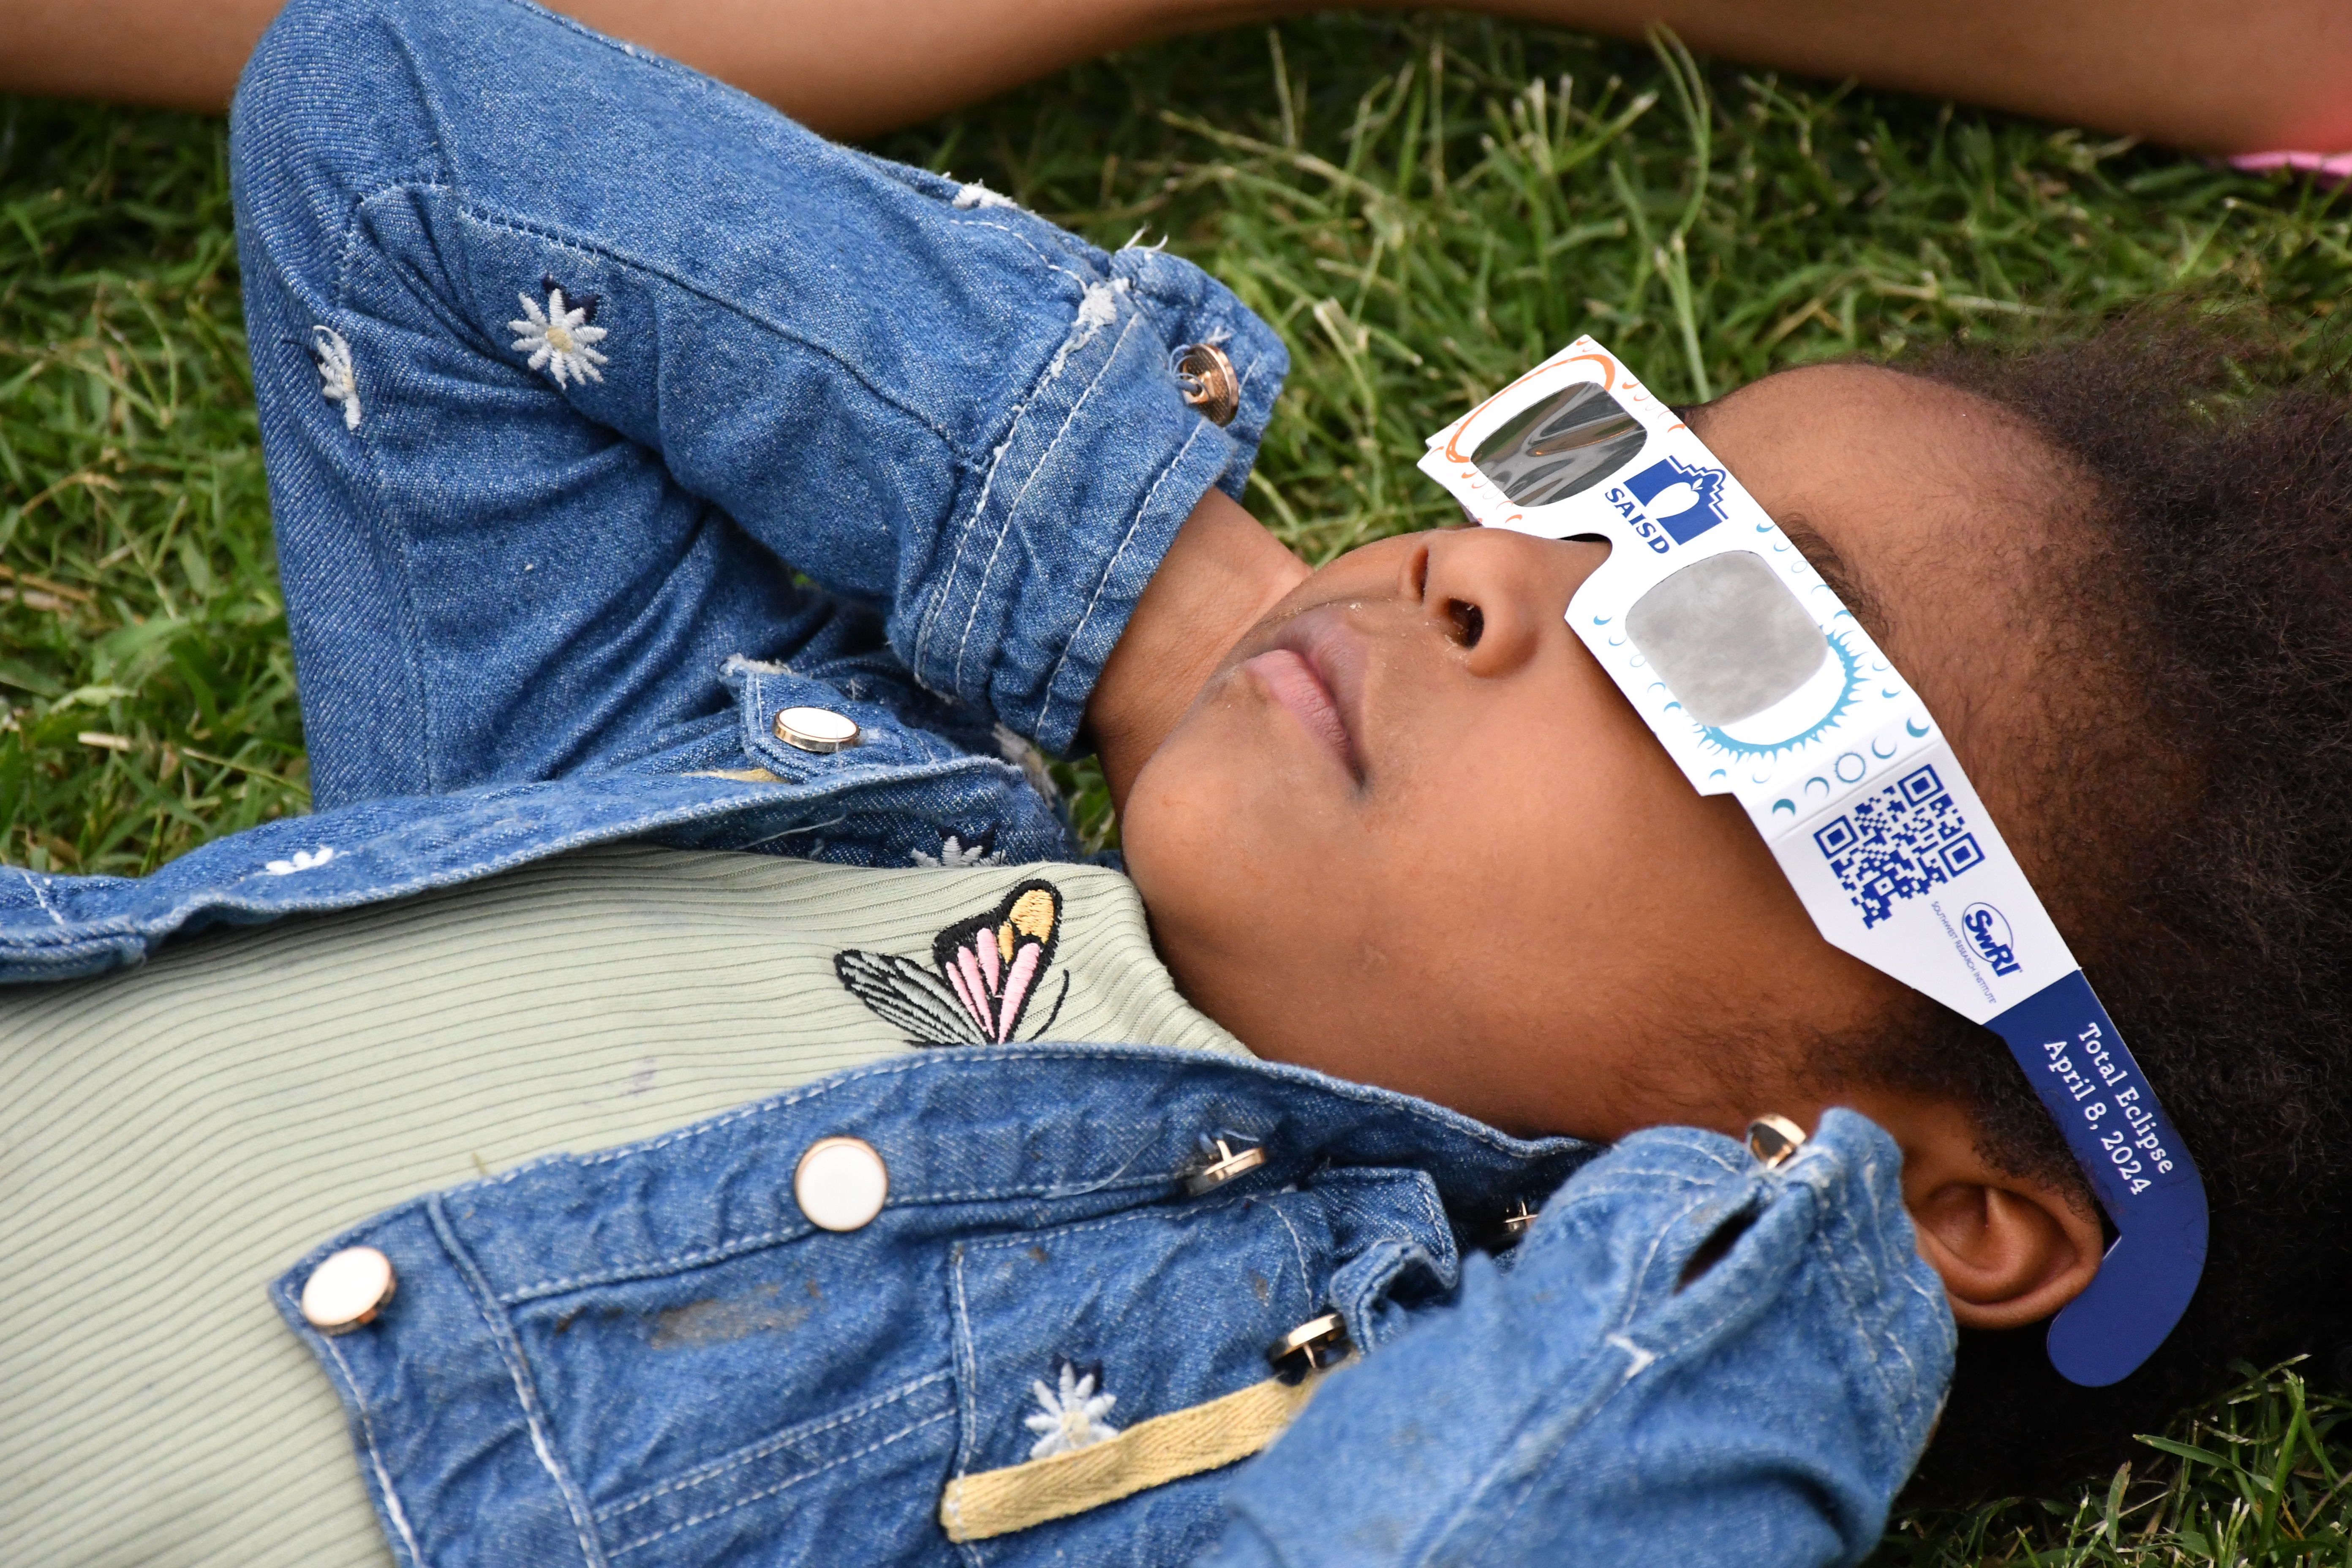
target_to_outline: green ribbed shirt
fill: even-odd
[[[389,1563],[331,1387],[264,1297],[267,1282],[339,1229],[409,1198],[544,1155],[636,1140],[909,1046],[835,977],[835,954],[851,948],[931,963],[933,934],[1042,877],[1061,897],[1052,973],[1022,1028],[1056,1041],[1138,1041],[1246,1054],[1231,1036],[1183,1001],[1153,952],[1133,885],[1109,869],[1069,866],[868,871],[757,856],[615,847],[567,856],[479,883],[363,910],[208,933],[168,945],[146,966],[88,981],[0,991],[0,1562],[53,1568],[218,1563],[241,1568],[384,1568]]]

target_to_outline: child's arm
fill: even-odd
[[[742,95],[524,4],[298,4],[261,42],[231,121],[247,308],[291,633],[321,804],[547,778],[650,758],[664,772],[741,765],[695,752],[724,701],[723,660],[834,685],[792,702],[859,702],[904,676],[954,701],[960,731],[999,723],[1051,751],[1072,744],[1108,658],[1173,541],[1208,492],[1239,495],[1287,361],[1276,333],[1197,267],[1148,246],[1105,253],[984,189],[825,143]],[[1213,345],[1232,369],[1234,406],[1192,406],[1174,363],[1190,345]],[[1155,712],[1190,699],[1180,679],[1163,699],[1108,704],[1095,716],[1111,736],[1154,739]],[[873,615],[830,643],[798,575]],[[323,399],[320,344],[340,354],[357,402]],[[568,112],[529,89],[548,80],[597,112]],[[343,123],[354,93],[372,105],[365,135]],[[772,728],[746,686],[750,735]]]
[[[2287,0],[2255,7],[2218,0],[1989,0],[1974,5],[1924,8],[1865,0],[1486,0],[1466,7],[1631,37],[1663,21],[1696,47],[1745,62],[1940,95],[2200,149],[2232,153],[2275,145],[2352,147],[2352,13],[2336,0]],[[833,135],[867,134],[987,97],[1080,60],[1150,39],[1317,8],[1290,0],[907,0],[869,6],[815,5],[804,0],[711,0],[694,5],[649,5],[646,0],[563,0],[561,10],[730,80]],[[86,95],[213,110],[226,103],[240,67],[279,0],[16,0],[0,9],[0,90]]]
[[[1925,1447],[1951,1373],[1955,1331],[1937,1279],[1917,1258],[1899,1193],[1900,1155],[1886,1135],[1854,1113],[1832,1110],[1796,1161],[1771,1173],[1727,1138],[1678,1128],[1639,1133],[1580,1171],[1555,1196],[1506,1268],[1473,1260],[1459,1299],[1329,1382],[1299,1421],[1227,1493],[1233,1523],[1212,1562],[1221,1568],[1379,1568],[1384,1564],[1660,1563],[1683,1568],[1804,1568],[1860,1562],[1879,1541],[1888,1506]],[[1710,1268],[1692,1260],[1726,1233],[1738,1238]]]
[[[1222,492],[1212,489],[1187,518],[1104,666],[1087,709],[1087,727],[1099,752],[1115,806],[1122,806],[1136,773],[1181,718],[1211,672],[1241,635],[1309,573],[1307,567],[1272,537],[1255,518]]]

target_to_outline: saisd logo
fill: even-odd
[[[1722,493],[1727,476],[1721,468],[1689,464],[1669,457],[1633,475],[1605,494],[1653,551],[1664,553],[1675,543],[1685,543],[1724,520],[1726,514]]]
[[[1990,963],[1997,977],[2020,973],[2021,966],[2014,953],[2012,931],[2005,917],[1993,906],[1979,902],[1969,906],[1962,911],[1961,923],[1980,954]]]

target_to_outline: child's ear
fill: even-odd
[[[1964,1328],[2011,1329],[2047,1319],[2080,1293],[2095,1275],[2103,1252],[2103,1235],[2096,1218],[2075,1210],[2070,1194],[2000,1173],[1990,1180],[1948,1180],[1909,1200],[1921,1254],[1943,1278],[1955,1319]]]
[[[2021,1327],[2048,1318],[2079,1294],[2095,1276],[2105,1245],[2097,1213],[2077,1188],[2057,1186],[2002,1171],[1979,1154],[1975,1121],[1955,1105],[1913,1102],[1859,1108],[1886,1127],[1904,1152],[1903,1188],[1922,1258],[1942,1276],[1955,1319],[1961,1327],[1997,1330]]]

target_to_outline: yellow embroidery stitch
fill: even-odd
[[[939,1518],[950,1540],[960,1542],[992,1538],[1097,1508],[1151,1488],[1237,1462],[1262,1450],[1293,1422],[1333,1368],[1293,1384],[1272,1378],[1212,1401],[1139,1423],[1106,1441],[1038,1460],[956,1478],[942,1495]]]

